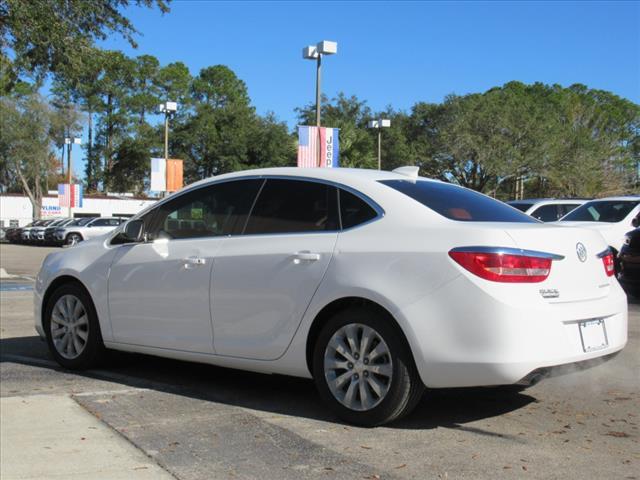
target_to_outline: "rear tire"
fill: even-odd
[[[105,355],[105,350],[95,307],[89,295],[83,287],[76,283],[67,283],[57,288],[51,296],[47,303],[43,320],[43,327],[50,352],[58,363],[63,367],[74,370],[82,370],[94,367],[102,361]]]
[[[349,423],[367,427],[378,426],[398,419],[412,411],[420,400],[424,391],[424,387],[416,369],[410,349],[403,335],[388,317],[371,308],[355,307],[338,313],[331,318],[322,329],[315,344],[313,359],[313,376],[321,397],[340,418]]]

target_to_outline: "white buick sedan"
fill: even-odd
[[[598,231],[546,225],[503,203],[462,187],[417,177],[417,169],[406,167],[390,172],[348,169],[264,169],[227,174],[193,184],[137,215],[113,233],[47,256],[36,281],[35,318],[37,332],[45,338],[55,359],[65,368],[80,369],[95,366],[108,348],[249,370],[313,378],[323,399],[344,420],[362,425],[378,425],[396,419],[414,409],[425,388],[531,384],[560,366],[583,367],[621,351],[627,340],[627,302],[613,272],[613,257]]]

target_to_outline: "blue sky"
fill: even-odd
[[[152,54],[163,64],[175,61],[184,61],[195,76],[202,67],[218,64],[228,65],[247,84],[251,98],[259,113],[270,111],[293,127],[296,122],[294,108],[314,101],[315,63],[301,59],[301,48],[324,39],[338,41],[338,54],[323,61],[323,93],[333,96],[340,91],[365,99],[375,111],[389,105],[408,111],[416,101],[439,102],[449,93],[462,94],[481,91],[511,81],[558,83],[565,86],[576,83],[607,90],[640,103],[640,2],[261,2],[217,2],[176,0],[172,3],[170,13],[162,15],[156,10],[129,8],[126,13],[140,32],[138,49],[133,49],[122,39],[115,36],[100,44],[105,48],[120,49],[129,55]]]

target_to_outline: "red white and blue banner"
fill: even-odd
[[[78,184],[58,184],[58,198],[60,207],[66,207],[70,208],[77,207],[82,207],[83,201],[83,190],[82,185]]]
[[[304,126],[298,126],[299,137],[297,166],[305,168],[319,167],[328,168],[334,168],[339,167],[339,129],[335,128]]]

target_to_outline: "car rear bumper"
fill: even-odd
[[[426,386],[433,388],[500,385],[515,384],[526,380],[535,371],[607,357],[623,349],[627,341],[627,296],[614,280],[605,296],[594,300],[552,304],[542,299],[525,307],[512,300],[500,301],[489,295],[462,275],[429,297],[406,308],[401,313],[409,323],[409,340],[420,375]],[[607,347],[592,351],[585,351],[580,324],[593,319],[604,319]]]

